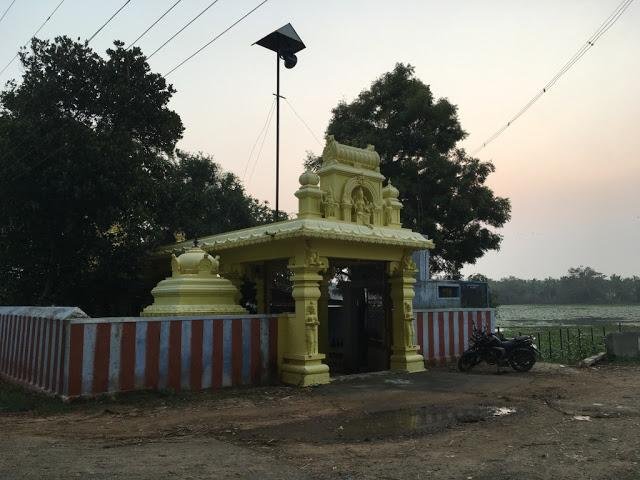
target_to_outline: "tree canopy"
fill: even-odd
[[[624,278],[619,275],[614,274],[608,277],[590,267],[581,266],[569,269],[567,274],[559,278],[534,279],[526,280],[511,276],[500,280],[488,280],[492,295],[499,304],[635,304],[640,303],[640,277],[636,276]]]
[[[220,169],[209,156],[175,152],[176,144],[182,135],[183,125],[177,113],[168,108],[174,90],[161,75],[152,72],[139,48],[125,50],[119,41],[101,57],[86,44],[60,36],[53,41],[33,39],[30,49],[19,53],[24,70],[22,82],[9,81],[0,96],[0,297],[0,304],[57,304],[78,305],[91,314],[137,314],[150,288],[140,277],[140,264],[148,251],[158,244],[172,241],[174,232],[180,230],[191,236],[250,226],[269,219],[270,209],[247,195],[237,177]]]
[[[184,232],[190,237],[201,237],[273,221],[274,212],[268,206],[247,195],[239,179],[234,174],[223,171],[219,165],[214,162],[212,157],[201,153],[193,154],[177,150],[176,159],[168,173],[162,199],[162,222],[169,232]]]
[[[363,148],[372,143],[381,156],[381,171],[400,191],[403,204],[402,219],[404,225],[426,235],[435,241],[436,247],[431,256],[433,273],[441,272],[457,278],[464,264],[473,263],[487,251],[500,249],[501,236],[494,230],[503,226],[510,218],[510,203],[508,199],[496,196],[485,183],[488,177],[494,170],[493,164],[472,157],[456,145],[466,136],[457,116],[457,107],[444,98],[435,99],[428,85],[416,77],[412,65],[397,64],[393,71],[386,73],[376,80],[352,102],[341,102],[333,109],[327,132],[341,142]],[[311,156],[306,161],[307,167],[315,168],[319,166],[319,158]]]

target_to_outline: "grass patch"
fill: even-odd
[[[7,413],[34,412],[40,414],[52,414],[61,413],[68,410],[70,406],[57,398],[40,393],[32,392],[18,385],[0,380],[0,414]]]
[[[560,363],[574,364],[583,359],[599,352],[605,351],[604,339],[607,333],[618,332],[618,325],[611,325],[558,327],[547,326],[527,327],[517,327],[511,326],[500,330],[508,339],[517,335],[532,335],[542,355],[544,361]]]

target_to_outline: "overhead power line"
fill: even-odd
[[[248,178],[246,182],[250,182],[252,178],[261,155],[265,142],[270,125],[273,118],[274,109],[272,108],[269,115],[267,119],[266,127],[264,128],[263,133],[261,144],[255,159],[252,169]]]
[[[159,47],[154,51],[146,58],[150,59],[151,58],[187,28],[209,9],[220,0],[214,0],[197,15],[181,28],[172,36]]]
[[[114,19],[118,14],[121,11],[129,4],[131,0],[127,0],[115,13],[111,15],[107,21],[86,41],[90,43],[100,31]],[[31,169],[31,171],[43,164],[52,156],[59,152],[68,145],[64,144],[54,150],[50,151],[39,160]],[[61,0],[60,2],[53,11],[33,35],[31,38],[35,37],[62,4],[66,0]],[[54,132],[54,136],[61,132],[65,127],[61,127]],[[0,73],[0,76],[9,65],[18,55],[18,53],[12,60]],[[19,158],[18,162],[20,162],[30,153],[28,153]],[[21,177],[19,175],[16,179]]]
[[[252,147],[243,172],[242,179],[244,180],[246,176],[247,170],[253,156],[256,147],[260,139],[266,131],[272,115],[274,107],[275,107],[276,99],[274,98],[270,106],[265,122],[260,131]]]
[[[298,113],[288,99],[284,97],[282,97],[295,115],[306,128],[320,146],[324,145],[322,143],[319,139],[314,132],[305,121]]]
[[[0,23],[4,19],[8,12],[14,4],[16,0],[12,0],[8,7],[6,8],[0,17]]]
[[[169,13],[183,0],[178,0],[168,9],[156,20],[142,33],[132,42],[126,48],[126,50],[130,49],[133,46],[140,40],[158,23]]]
[[[496,139],[528,110],[546,93],[557,83],[559,79],[577,63],[595,44],[617,21],[634,0],[623,0],[617,7],[592,35],[581,47],[543,87],[505,124],[484,141],[478,148],[471,152],[473,156]]]
[[[182,66],[205,49],[242,21],[254,12],[263,5],[270,0],[264,0],[252,9],[245,14],[224,30],[185,59],[166,73],[164,76],[166,77]]]
[[[48,22],[64,2],[66,0],[61,0],[50,14],[46,18],[43,22],[29,39],[23,46],[26,46],[31,38],[35,37]],[[19,50],[6,65],[0,71],[1,76],[6,70],[13,62],[19,55]]]
[[[88,43],[90,43],[98,34],[105,27],[120,13],[120,11],[124,9],[131,1],[132,0],[127,0],[116,12],[112,14],[110,18],[88,39]]]

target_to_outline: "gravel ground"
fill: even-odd
[[[304,389],[280,387],[227,390],[177,398],[153,396],[114,402],[91,402],[75,405],[54,414],[34,413],[0,414],[0,479],[44,478],[123,479],[205,479],[230,478],[265,479],[544,479],[555,478],[636,480],[640,477],[640,365],[604,366],[582,370],[542,363],[526,374],[511,372],[497,376],[491,367],[464,374],[445,367],[413,375],[383,373],[336,378],[330,385]]]

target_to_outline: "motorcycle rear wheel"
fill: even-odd
[[[536,362],[536,356],[534,352],[529,349],[523,348],[518,348],[512,352],[509,362],[512,368],[517,371],[521,372],[525,372],[529,371],[533,367]]]
[[[463,372],[467,372],[471,370],[474,366],[480,363],[479,355],[474,352],[464,352],[459,358],[457,364],[459,371]]]

